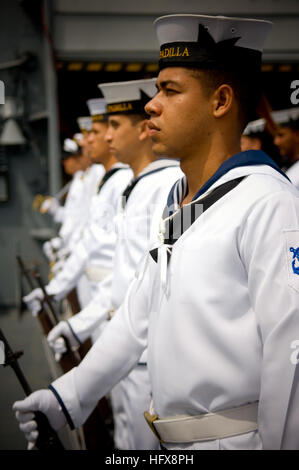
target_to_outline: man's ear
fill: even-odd
[[[227,114],[231,109],[233,105],[235,95],[233,90],[231,86],[226,84],[222,84],[224,85],[219,86],[212,96],[212,112],[215,118],[220,118]]]
[[[149,129],[147,125],[147,120],[145,119],[138,123],[139,129],[139,140],[142,141],[148,138],[149,136]]]
[[[299,144],[299,130],[295,130],[293,131],[295,142],[296,140],[296,144]]]

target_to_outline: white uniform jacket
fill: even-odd
[[[95,267],[103,273],[103,279],[111,270],[113,265],[113,261],[116,239],[115,228],[113,222],[118,206],[118,204],[121,194],[132,177],[132,171],[127,167],[121,164],[116,164],[109,170],[120,167],[105,183],[98,194],[94,195],[91,201],[88,220],[85,225],[81,238],[77,243],[71,254],[65,263],[63,268],[47,286],[47,293],[54,296],[58,300],[66,295],[77,283],[87,264],[92,267]]]
[[[73,177],[71,185],[68,192],[64,206],[64,210],[63,223],[59,231],[59,235],[63,240],[65,244],[66,244],[71,233],[76,224],[80,218],[80,209],[81,205],[80,202],[83,197],[84,187],[83,179],[84,172],[80,170],[75,173]]]
[[[63,223],[58,234],[64,240],[64,246],[67,246],[71,250],[75,245],[77,241],[81,238],[83,230],[87,220],[92,197],[96,194],[97,188],[98,185],[105,172],[103,165],[99,164],[93,164],[83,172],[76,172],[76,185],[71,187],[67,196],[64,208],[64,216]]]
[[[299,157],[298,155],[298,159],[286,172],[286,173],[289,178],[296,187],[298,190],[299,188]]]
[[[177,161],[166,159],[159,159],[146,167],[137,178],[137,182],[125,203],[124,199],[119,206],[118,214],[115,221],[117,234],[117,239],[113,270],[111,274],[111,279],[107,278],[99,285],[98,294],[84,310],[69,320],[71,327],[82,342],[104,321],[108,319],[108,310],[116,311],[124,301],[125,295],[130,283],[133,279],[137,267],[146,251],[151,245],[151,241],[156,240],[162,213],[170,190],[174,183],[183,175]],[[145,361],[144,357],[141,362]]]
[[[218,448],[278,449],[299,448],[299,398],[297,362],[299,338],[299,195],[296,189],[285,177],[267,164],[246,164],[246,156],[264,160],[264,152],[250,151],[230,157],[235,164],[217,177],[202,197],[224,182],[247,175],[237,186],[208,209],[192,224],[174,244],[168,265],[164,247],[160,243],[158,262],[149,254],[145,258],[135,280],[131,284],[124,303],[81,364],[54,382],[52,387],[60,397],[75,425],[80,425],[86,418],[98,400],[134,367],[144,349],[148,346],[148,366],[152,388],[154,409],[160,418],[182,415],[196,415],[223,410],[259,400],[258,431],[220,440],[214,445]],[[209,448],[208,443],[201,443],[197,447],[185,445],[181,448]]]

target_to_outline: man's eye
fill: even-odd
[[[168,95],[175,94],[178,92],[175,90],[170,88],[166,88],[165,91],[165,93]]]

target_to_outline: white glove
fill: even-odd
[[[47,258],[51,261],[55,261],[56,257],[56,255],[51,244],[51,241],[48,241],[44,243],[42,249],[43,247],[43,251]]]
[[[50,240],[52,246],[55,251],[57,251],[63,247],[63,243],[64,243],[62,238],[60,237],[55,237]]]
[[[51,197],[47,197],[43,202],[40,207],[40,212],[43,213],[49,213],[52,215],[54,215],[57,211],[60,206],[59,202],[55,198]]]
[[[27,304],[27,307],[31,312],[33,316],[37,316],[42,307],[42,303],[40,302],[44,299],[44,295],[43,292],[41,288],[35,288],[31,293],[26,296],[23,297],[23,301]]]
[[[69,247],[67,246],[65,246],[61,248],[57,253],[57,255],[59,259],[63,259],[65,260],[71,253],[71,251]]]
[[[80,344],[79,340],[75,337],[69,325],[66,321],[61,321],[51,330],[47,337],[47,340],[51,348],[55,354],[55,358],[57,362],[60,361],[61,357],[67,350],[65,342],[63,336],[67,339],[72,350],[75,351],[79,348]]]
[[[40,411],[46,415],[52,428],[56,431],[67,425],[67,421],[61,407],[54,394],[49,390],[38,390],[30,395],[24,400],[15,402],[13,405],[13,409],[16,413],[15,414],[16,418],[19,423],[19,429],[23,432],[28,443],[28,450],[33,449],[39,433],[38,434],[37,424],[34,418],[33,412]]]
[[[58,272],[62,270],[65,264],[66,259],[59,259],[59,260],[55,262],[55,263],[51,268],[51,272],[55,277],[58,273]]]
[[[55,261],[58,255],[57,253],[59,249],[63,248],[63,241],[60,237],[56,237],[48,241],[43,244],[43,249],[44,253],[50,261]]]

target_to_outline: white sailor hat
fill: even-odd
[[[81,155],[81,151],[78,145],[75,140],[69,138],[65,138],[67,139],[64,139],[63,146],[62,160],[72,156],[77,156]]]
[[[279,125],[281,127],[288,127],[295,130],[299,130],[299,107],[294,107],[288,109],[277,111],[272,112],[272,117],[275,123]]]
[[[243,132],[243,135],[249,136],[255,136],[260,134],[265,131],[266,122],[264,118],[262,118],[249,122]]]
[[[87,101],[87,105],[91,116],[92,122],[100,122],[107,121],[107,119],[106,100],[103,98],[95,98]]]
[[[77,144],[81,144],[80,143],[83,139],[83,134],[81,133],[76,133],[73,135],[73,139]]]
[[[148,101],[150,101],[156,93],[156,78],[151,79],[137,80],[132,81],[118,82],[100,84],[98,85],[102,92],[107,102],[107,113],[110,114],[145,114],[144,107]]]
[[[170,66],[192,67],[210,69],[230,70],[234,68],[240,68],[245,65],[247,69],[260,68],[261,56],[266,37],[272,26],[272,22],[260,20],[214,16],[180,14],[164,16],[156,19],[154,23],[160,46],[160,58],[159,65],[161,69]]]
[[[86,116],[82,117],[78,117],[77,119],[77,122],[78,126],[82,133],[83,132],[87,132],[91,130],[92,126],[92,121],[91,116]]]

